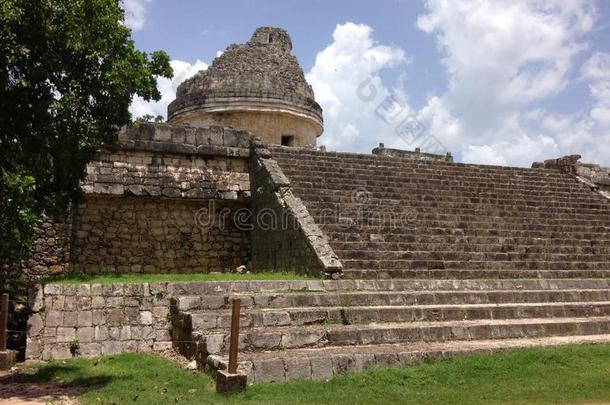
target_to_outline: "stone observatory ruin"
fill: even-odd
[[[226,369],[232,297],[242,299],[239,369],[253,382],[327,378],[373,365],[402,365],[428,359],[521,347],[610,341],[610,168],[580,163],[578,154],[536,163],[531,169],[456,163],[450,153],[441,155],[376,147],[371,154],[328,152],[314,147],[323,129],[322,111],[293,54],[290,36],[280,28],[261,27],[246,44],[231,45],[211,66],[183,83],[168,110],[168,123],[138,123],[121,130],[116,146],[99,154],[89,165],[82,187],[86,198],[62,218],[48,218],[38,231],[36,246],[25,268],[33,278],[47,274],[82,273],[194,273],[227,272],[244,265],[252,272],[290,271],[311,276],[311,280],[263,281],[171,282],[123,284],[45,284],[33,292],[28,330],[27,357],[46,360],[71,357],[70,344],[77,339],[81,356],[174,348],[211,371]]]
[[[178,89],[176,99],[168,106],[168,122],[175,125],[186,124],[199,127],[213,125],[228,126],[245,130],[269,143],[290,146],[315,146],[317,137],[323,132],[322,109],[315,100],[312,88],[306,81],[302,70],[297,60],[292,54],[292,42],[287,32],[281,29],[265,27],[256,30],[248,43],[229,46],[213,63],[207,70],[200,72],[180,85]]]

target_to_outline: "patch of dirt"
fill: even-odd
[[[39,382],[33,375],[23,371],[14,369],[7,371],[0,371],[0,404],[5,405],[45,405],[49,404],[64,405],[75,405],[80,404],[76,398],[83,390],[82,388],[62,385],[57,382]]]
[[[166,349],[166,350],[154,352],[158,355],[169,360],[178,364],[184,369],[186,369],[190,361],[185,357],[178,353],[173,349]]]

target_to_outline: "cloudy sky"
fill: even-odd
[[[578,152],[585,161],[610,164],[610,2],[603,0],[366,0],[323,1],[319,0],[214,0],[125,0],[126,17],[138,47],[148,51],[163,49],[170,55],[175,74],[173,81],[160,79],[158,84],[164,98],[156,104],[135,99],[131,108],[133,116],[166,114],[167,104],[174,99],[176,87],[180,82],[208,66],[216,55],[230,44],[246,42],[256,27],[266,25],[284,27],[291,35],[295,53],[324,111],[325,131],[318,142],[333,150],[368,152],[380,142],[401,149],[421,148],[433,152],[451,151],[458,161],[507,165],[529,166],[534,161]]]

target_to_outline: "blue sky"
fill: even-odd
[[[379,143],[404,149],[419,147],[438,152],[449,150],[460,160],[469,162],[529,166],[532,161],[574,153],[581,153],[584,160],[610,165],[610,2],[589,0],[453,0],[306,1],[245,0],[211,1],[125,0],[127,19],[138,47],[148,51],[164,49],[172,58],[176,76],[172,81],[158,81],[164,98],[160,103],[148,103],[135,99],[132,108],[132,114],[163,113],[179,82],[209,65],[217,54],[230,44],[246,42],[256,27],[266,25],[283,27],[289,31],[298,58],[324,110],[325,131],[319,142],[331,149],[366,152]],[[417,132],[401,137],[396,129],[406,120],[418,123]],[[365,85],[374,87],[378,98],[364,102],[357,92]]]

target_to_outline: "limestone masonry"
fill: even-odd
[[[168,108],[169,123],[202,126],[214,124],[249,130],[254,135],[270,143],[292,146],[315,146],[316,138],[323,132],[322,109],[315,100],[312,88],[306,81],[303,72],[296,59],[291,53],[292,47],[291,39],[286,31],[276,28],[264,27],[256,30],[248,44],[230,45],[220,56],[216,58],[208,69],[199,73],[179,86],[176,99]]]
[[[41,285],[31,295],[27,356],[34,360],[135,351],[153,351],[172,347],[210,371],[226,370],[232,297],[242,299],[239,368],[251,382],[323,379],[375,365],[404,365],[423,360],[523,347],[578,343],[610,342],[610,168],[580,162],[577,154],[534,163],[532,169],[455,163],[450,153],[440,155],[378,147],[370,154],[328,152],[314,148],[317,136],[322,133],[322,111],[293,54],[291,39],[283,29],[262,27],[244,44],[230,46],[209,68],[183,83],[168,111],[168,124],[139,123],[121,130],[115,147],[99,153],[89,165],[82,186],[86,198],[61,217],[47,217],[37,231],[32,257],[24,264],[30,278],[71,272],[86,273],[268,272],[288,270],[313,277],[306,281],[249,281],[176,283]]]

